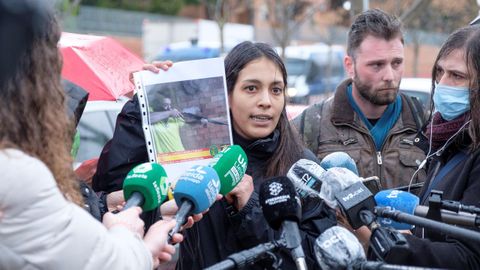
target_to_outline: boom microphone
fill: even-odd
[[[357,167],[355,162],[347,153],[343,152],[333,152],[324,157],[320,163],[320,166],[327,170],[334,167],[338,167],[345,168],[353,172],[354,174],[359,175]]]
[[[220,190],[220,194],[225,195],[229,193],[242,179],[247,169],[248,159],[245,153],[241,147],[237,145],[231,145],[220,152],[214,156],[213,161],[209,164],[216,172],[219,177],[220,182],[221,186]]]
[[[136,166],[127,174],[123,184],[123,192],[126,203],[122,210],[124,210],[136,206],[141,206],[144,211],[149,211],[157,208],[164,199],[167,193],[168,187],[166,180],[167,176],[165,171],[160,164],[147,162]]]
[[[209,267],[203,270],[214,270],[233,269],[235,268],[242,269],[260,259],[265,254],[268,252],[274,251],[281,247],[285,246],[284,241],[273,241],[261,244],[260,244],[252,248],[238,252],[228,256],[227,259],[224,260]]]
[[[301,238],[298,226],[298,223],[301,218],[301,206],[293,184],[287,177],[275,177],[263,182],[260,188],[259,199],[265,219],[274,230],[282,229],[282,238],[284,238],[286,242],[286,248],[290,250],[291,255],[295,262],[298,269],[307,269],[304,252],[301,243]]]
[[[450,225],[440,222],[404,213],[397,210],[393,210],[389,208],[385,207],[375,207],[374,212],[377,216],[389,218],[395,221],[407,223],[415,225],[433,230],[462,239],[466,241],[475,241],[480,244],[480,234],[477,232],[469,230],[463,228]]]
[[[180,177],[176,183],[173,195],[176,203],[179,207],[179,209],[175,216],[176,224],[174,228],[169,232],[170,240],[173,235],[178,232],[180,228],[186,221],[187,217],[193,214],[198,214],[208,209],[215,201],[220,188],[220,183],[218,175],[212,167],[196,165],[189,169]]]

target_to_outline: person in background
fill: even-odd
[[[379,176],[382,188],[391,188],[408,185],[412,182],[423,182],[425,178],[425,171],[416,169],[425,156],[422,150],[413,145],[416,133],[423,125],[423,107],[416,100],[398,92],[404,68],[404,41],[401,22],[397,18],[377,9],[371,9],[358,15],[349,29],[347,41],[347,54],[344,58],[344,65],[349,77],[338,86],[333,97],[307,108],[303,113],[295,118],[293,122],[307,146],[320,159],[333,152],[342,151],[351,156],[355,161],[361,177]]]
[[[0,156],[2,167],[2,183],[0,193],[0,269],[152,269],[161,262],[170,260],[175,248],[167,243],[167,232],[176,225],[174,221],[162,221],[154,224],[144,236],[143,222],[139,217],[140,207],[129,209],[117,215],[109,213],[104,216],[104,225],[97,221],[79,206],[83,203],[72,168],[72,159],[70,155],[73,133],[73,124],[66,114],[65,94],[60,83],[61,59],[57,46],[61,33],[52,10],[45,9],[45,14],[16,35],[24,35],[29,37],[22,46],[14,65],[10,66],[9,74],[0,81]],[[16,23],[24,22],[35,15],[35,9],[4,10],[4,3],[0,3],[0,11],[18,16],[27,10]],[[3,21],[6,17],[2,16],[0,29],[7,32],[5,25],[13,25],[15,21]],[[15,5],[28,5],[33,2],[18,0]],[[177,233],[174,237],[174,242],[182,241],[182,236]],[[35,4],[48,6],[47,1],[40,1]],[[17,50],[19,46],[9,46],[10,50]],[[9,54],[9,50],[2,51],[2,55]]]

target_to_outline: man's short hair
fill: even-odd
[[[349,30],[347,41],[347,54],[352,57],[355,57],[355,53],[365,38],[369,35],[389,41],[395,38],[400,37],[402,44],[404,44],[402,24],[398,18],[379,9],[370,9],[360,14],[356,17]]]

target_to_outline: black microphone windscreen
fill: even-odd
[[[278,230],[280,227],[283,221],[288,220],[299,222],[301,217],[301,208],[298,195],[293,184],[287,177],[276,177],[264,181],[260,187],[259,198],[264,216],[271,228]]]

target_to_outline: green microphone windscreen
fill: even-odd
[[[156,163],[147,162],[136,166],[127,174],[123,184],[123,191],[126,202],[131,197],[134,192],[140,193],[144,199],[143,205],[140,205],[144,211],[149,211],[157,208],[166,197],[168,188],[167,179],[167,175],[163,167]]]
[[[247,168],[248,161],[247,157],[245,153],[241,147],[237,145],[231,145],[220,152],[214,156],[213,160],[210,165],[217,173],[220,179],[221,186],[220,190],[220,194],[224,195],[230,192],[240,181],[243,177]]]

